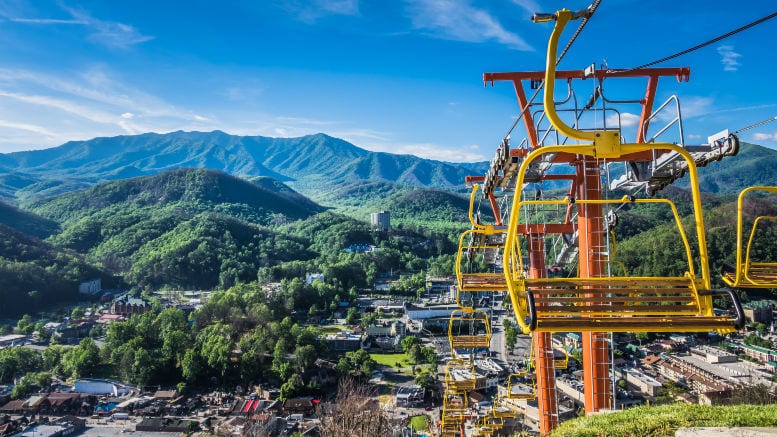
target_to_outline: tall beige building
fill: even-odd
[[[390,230],[390,215],[389,211],[381,211],[377,212],[371,213],[370,218],[371,225],[375,228],[376,227],[388,231]]]

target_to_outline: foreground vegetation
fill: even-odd
[[[673,436],[677,429],[691,427],[777,427],[777,405],[746,405],[724,406],[706,406],[677,403],[657,406],[643,406],[616,413],[596,415],[564,422],[553,432],[552,436],[589,437],[607,436],[612,437],[654,437]]]

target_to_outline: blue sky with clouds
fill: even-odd
[[[511,84],[483,87],[482,72],[542,70],[551,24],[533,24],[529,19],[534,11],[550,12],[562,6],[577,10],[589,5],[587,1],[504,0],[500,1],[434,0],[373,1],[357,0],[173,1],[0,0],[0,152],[50,147],[72,140],[155,131],[219,129],[241,135],[296,136],[323,131],[367,149],[403,153],[450,161],[488,160],[519,111]],[[629,68],[672,54],[776,11],[777,3],[757,0],[686,2],[659,0],[605,0],[559,67],[578,70],[593,63],[614,68]],[[681,84],[668,77],[660,82],[657,101],[677,93],[682,103],[687,143],[701,143],[706,136],[723,129],[737,129],[777,114],[777,87],[772,83],[774,59],[769,49],[777,39],[776,18],[733,37],[659,66],[690,66],[691,82]],[[644,95],[644,80],[605,81],[605,91],[609,98],[635,99]],[[742,139],[777,148],[777,122],[742,134]],[[621,112],[625,132],[632,128],[634,107]],[[586,100],[593,88],[582,86],[578,99]],[[576,26],[574,22],[561,40],[563,45]]]

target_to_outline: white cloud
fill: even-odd
[[[83,10],[68,7],[62,4],[60,4],[76,21],[84,21],[88,27],[92,29],[92,33],[89,37],[90,40],[96,43],[115,48],[126,48],[130,46],[151,40],[154,37],[141,34],[137,29],[130,25],[124,23],[101,20],[93,17]]]
[[[478,146],[465,146],[461,148],[454,149],[450,148],[444,148],[438,145],[427,143],[415,144],[399,145],[392,146],[383,151],[399,154],[408,154],[428,159],[439,160],[450,162],[471,162],[486,161],[488,158],[480,154],[470,151]]]
[[[707,115],[713,112],[714,104],[713,98],[704,96],[689,96],[691,97],[686,97],[681,100],[681,108],[683,119],[685,119]]]
[[[518,35],[504,29],[497,19],[484,10],[472,7],[465,0],[413,0],[408,2],[408,10],[413,26],[418,29],[429,31],[431,35],[437,38],[479,43],[494,40],[513,49],[525,51],[532,51],[533,49],[525,40]]]
[[[0,132],[0,142],[5,150],[17,150],[21,147],[34,148],[58,145],[69,140],[124,134],[135,134],[145,132],[167,132],[180,129],[191,130],[208,130],[228,128],[205,116],[188,109],[180,109],[157,97],[129,86],[115,79],[113,75],[102,69],[91,69],[80,73],[64,72],[58,76],[23,70],[0,69],[0,120],[5,120],[6,131]],[[45,132],[40,130],[38,125],[46,126]],[[26,134],[19,133],[23,127]]]
[[[741,54],[734,51],[734,46],[730,45],[725,45],[717,47],[717,51],[721,57],[721,63],[724,67],[724,71],[737,71],[741,64],[737,59],[743,56]]]
[[[304,1],[292,1],[284,3],[284,7],[301,21],[311,24],[323,17],[333,15],[344,15],[351,16],[359,14],[359,0],[318,0]]]
[[[753,138],[758,141],[777,141],[777,133],[768,134],[764,133],[755,133],[754,135],[753,133]]]
[[[5,120],[0,120],[0,127],[25,131],[46,136],[52,138],[56,136],[43,127],[31,124],[14,122]]]
[[[636,126],[639,122],[640,116],[631,113],[625,112],[620,114],[620,123],[621,127],[625,127]],[[619,121],[619,116],[615,113],[611,113],[607,118],[607,126],[617,126]]]
[[[534,0],[512,0],[514,4],[518,5],[528,12],[532,14],[539,12],[545,12],[538,2]]]
[[[687,135],[688,139],[694,139],[692,140],[701,139],[702,137],[702,136],[698,134],[689,134]]]
[[[84,25],[89,23],[83,20],[73,19],[57,19],[35,18],[10,18],[10,21],[21,23],[36,24],[71,24]]]
[[[80,25],[91,31],[87,38],[94,43],[114,48],[126,48],[130,46],[152,40],[152,36],[144,35],[134,27],[125,23],[103,20],[94,17],[82,9],[70,8],[60,1],[59,6],[71,16],[67,19],[9,16],[7,11],[2,13],[12,22],[34,25]]]
[[[0,90],[0,97],[4,97],[25,103],[47,107],[60,110],[67,113],[92,121],[100,123],[108,123],[114,120],[114,116],[110,114],[64,100],[40,95],[28,95],[17,93],[13,93]]]

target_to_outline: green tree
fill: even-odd
[[[410,353],[411,348],[414,346],[420,345],[421,341],[418,337],[411,335],[407,336],[401,340],[401,344],[402,348],[405,353]]]
[[[347,325],[348,324],[351,325],[356,323],[359,317],[358,310],[354,307],[352,307],[348,309],[345,321]]]
[[[318,357],[318,353],[316,349],[313,345],[304,345],[302,346],[298,346],[295,351],[295,355],[298,366],[302,369],[308,369],[312,368],[314,364]]]
[[[28,335],[32,333],[35,327],[35,324],[32,318],[29,314],[24,314],[20,320],[18,321],[16,326],[18,331],[23,334]]]
[[[85,313],[83,308],[77,306],[76,308],[75,306],[71,312],[71,316],[70,316],[72,320],[80,320],[84,318]]]
[[[505,344],[510,351],[515,348],[517,341],[517,335],[518,333],[516,328],[510,320],[505,319],[503,323],[505,335]]]
[[[81,340],[79,345],[65,352],[62,358],[62,364],[63,372],[75,378],[91,375],[100,361],[100,351],[93,339],[88,337]]]
[[[280,400],[285,400],[297,396],[305,386],[303,381],[300,375],[295,372],[285,383],[281,385],[279,396]]]

